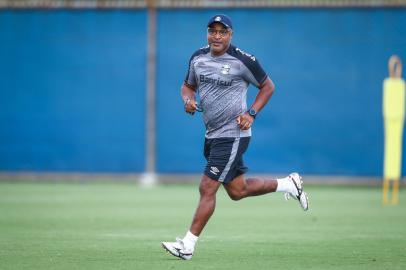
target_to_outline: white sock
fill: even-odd
[[[186,249],[189,249],[193,251],[196,243],[197,243],[198,237],[199,236],[196,236],[189,231],[188,231],[182,241],[183,241],[184,244]]]
[[[286,178],[277,179],[277,183],[278,183],[277,187],[276,192],[292,192],[293,186],[293,185],[289,177],[284,177]]]

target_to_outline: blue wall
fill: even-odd
[[[260,113],[254,125],[252,141],[245,160],[253,173],[275,172],[284,173],[296,170],[309,174],[344,175],[382,175],[383,135],[381,105],[382,81],[387,75],[387,59],[396,52],[406,63],[406,10],[386,9],[318,9],[240,10],[221,10],[232,17],[235,31],[233,43],[248,52],[255,54],[276,84],[277,89],[267,108]],[[158,169],[164,172],[184,172],[201,171],[204,163],[202,156],[203,131],[201,116],[191,117],[182,113],[182,105],[179,99],[179,88],[187,70],[187,61],[194,50],[205,45],[206,39],[205,31],[207,19],[215,12],[211,10],[201,11],[160,11],[158,25],[159,32],[158,95],[159,134],[166,134],[158,137]],[[256,92],[253,87],[250,91],[251,101]]]
[[[106,12],[61,10],[63,11],[0,11],[0,128],[0,170],[25,171],[74,171],[97,172],[122,172],[143,171],[144,167],[145,86],[146,34],[146,11],[110,11]]]
[[[58,11],[0,11],[0,170],[123,172],[140,172],[144,170],[146,63],[146,12],[138,10],[81,11],[62,10]],[[381,109],[382,81],[387,75],[387,60],[393,54],[398,54],[406,64],[406,9],[232,9],[219,11],[231,16],[235,29],[233,43],[248,52],[255,54],[276,84],[277,89],[269,104],[259,115],[254,125],[253,138],[245,159],[252,173],[285,173],[296,170],[306,174],[378,176],[382,174],[383,126]],[[189,116],[184,113],[179,91],[186,72],[190,55],[198,48],[206,44],[206,22],[217,10],[158,10],[157,82],[157,170],[163,173],[200,173],[204,165],[202,152],[204,131],[201,115]],[[257,90],[250,87],[250,100],[254,98]]]

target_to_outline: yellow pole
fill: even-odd
[[[398,204],[398,197],[399,181],[401,174],[402,140],[403,134],[403,128],[405,109],[405,81],[401,78],[402,68],[401,60],[395,55],[390,57],[389,62],[389,78],[384,79],[383,92],[383,109],[385,132],[384,170],[383,191],[383,204]],[[391,182],[393,183],[392,195],[389,203],[389,195],[391,187]]]
[[[388,204],[388,195],[389,185],[389,181],[388,179],[384,179],[383,182],[383,205]]]
[[[399,183],[399,179],[395,181],[393,181],[393,191],[391,204],[393,205],[397,205],[399,201],[398,196]]]

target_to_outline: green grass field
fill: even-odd
[[[149,269],[346,269],[406,269],[406,190],[400,190],[400,204],[396,206],[381,206],[381,189],[370,187],[311,186],[306,188],[310,196],[310,211],[303,213],[296,201],[285,202],[281,193],[245,199],[238,202],[231,201],[222,189],[218,194],[217,209],[201,237],[192,261],[183,261],[169,255],[160,247],[160,242],[172,240],[177,236],[183,236],[188,228],[198,198],[197,185],[181,185],[162,186],[146,189],[130,183],[63,183],[0,183],[0,269]]]

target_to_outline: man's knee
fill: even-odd
[[[199,189],[200,194],[202,197],[213,196],[215,195],[219,187],[220,183],[204,175],[202,179],[200,184]]]
[[[235,201],[241,200],[247,196],[247,184],[243,175],[239,175],[241,176],[236,177],[233,181],[229,183],[224,186],[230,198]]]
[[[228,192],[229,197],[234,201],[237,201],[243,199],[245,197],[243,193],[244,192]]]

